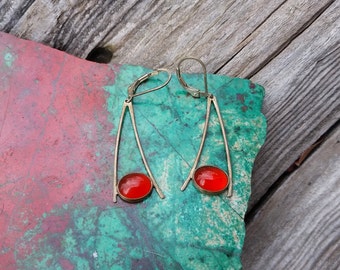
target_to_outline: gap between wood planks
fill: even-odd
[[[340,127],[340,120],[336,121],[325,133],[321,135],[319,139],[304,151],[301,154],[291,166],[271,185],[267,191],[255,205],[246,213],[245,218],[245,222],[246,226],[252,221],[254,217],[257,213],[268,200],[273,196],[276,191],[292,173],[300,167],[313,153],[317,151],[320,147],[328,138],[331,133],[335,130]]]
[[[332,0],[327,3],[317,12],[312,16],[310,20],[306,21],[295,33],[293,33],[291,37],[280,46],[272,53],[254,70],[250,73],[243,77],[249,79],[257,74],[262,68],[268,64],[286,48],[299,36],[315,21],[336,1]],[[253,32],[250,34],[244,39],[243,39],[241,43],[242,43],[245,42],[244,45],[227,61],[213,72],[216,74],[221,70],[246,47],[248,43],[245,41],[251,37],[253,33],[265,23],[267,19],[285,4],[285,2],[283,2],[283,3],[270,13],[267,17],[259,26],[255,28]]]

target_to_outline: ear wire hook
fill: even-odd
[[[188,92],[195,98],[203,97],[207,98],[207,105],[205,122],[202,134],[202,137],[198,152],[196,156],[195,160],[189,175],[182,185],[181,189],[183,192],[186,188],[189,182],[193,179],[195,184],[198,189],[204,193],[213,194],[217,194],[227,189],[227,196],[230,197],[232,196],[233,188],[232,173],[232,169],[230,156],[226,133],[223,120],[217,101],[216,97],[212,94],[208,92],[207,77],[206,67],[204,63],[199,59],[191,57],[187,57],[180,60],[177,65],[176,72],[178,79],[180,83],[185,89]],[[220,124],[225,150],[226,157],[229,177],[229,182],[227,187],[217,192],[205,189],[197,184],[195,177],[195,172],[199,169],[204,167],[197,168],[198,163],[203,149],[206,138],[208,127],[211,110],[211,104],[215,105],[215,110]],[[203,70],[204,86],[204,92],[197,89],[188,85],[183,78],[181,74],[180,65],[187,60],[192,60],[196,61],[201,65]]]
[[[206,97],[210,94],[208,92],[207,77],[207,73],[205,64],[199,59],[191,57],[187,57],[180,60],[177,65],[176,72],[178,79],[181,84],[193,97],[198,98],[204,96],[202,97]],[[204,86],[204,92],[200,91],[200,90],[190,86],[186,83],[182,76],[180,66],[185,60],[193,60],[199,62],[203,70]]]
[[[167,85],[171,79],[171,74],[169,70],[162,68],[158,68],[160,69],[156,69],[144,75],[139,78],[133,83],[128,87],[128,97],[127,101],[131,101],[134,97],[149,93],[157,90]],[[136,93],[137,90],[141,83],[145,82],[146,81],[150,78],[154,76],[156,76],[162,72],[166,72],[168,74],[168,78],[167,79],[162,85],[146,90],[142,92]]]

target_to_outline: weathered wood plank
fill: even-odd
[[[253,192],[250,204],[250,208],[259,200],[271,185],[297,158],[301,153],[311,145],[340,118],[340,44],[339,40],[340,26],[339,12],[340,8],[340,2],[338,1],[328,9],[307,29],[298,37],[292,41],[288,47],[252,78],[260,82],[267,89],[264,107],[264,112],[268,120],[268,130],[266,142],[257,158],[253,176]]]
[[[0,23],[0,28],[17,36],[41,42],[84,58],[95,47],[99,45],[109,45],[115,47],[115,57],[113,61],[119,63],[129,63],[149,66],[170,65],[184,55],[193,55],[205,61],[210,72],[214,72],[236,56],[240,55],[240,51],[245,47],[254,49],[252,40],[261,32],[262,24],[270,18],[274,18],[274,25],[278,25],[276,34],[270,29],[263,38],[264,45],[252,61],[247,57],[236,60],[243,65],[250,62],[248,74],[262,63],[263,59],[283,44],[315,15],[332,1],[282,0],[230,1],[159,1],[155,2],[129,0],[99,3],[79,1],[64,1],[57,3],[50,3],[43,1],[30,1],[30,6],[24,1],[18,1],[12,6],[3,1],[3,19]],[[236,76],[243,76],[236,67],[228,70],[228,75]],[[278,24],[283,14],[285,20]]]
[[[310,26],[327,8],[336,11],[331,5],[335,2],[334,0],[324,1],[300,1],[288,0],[283,3],[267,20],[263,22],[261,26],[256,29],[244,40],[238,46],[238,51],[232,59],[225,64],[219,73],[228,74],[235,76],[251,78],[283,50],[298,36]],[[325,29],[325,26],[320,28]]]
[[[248,226],[243,254],[243,261],[244,269],[301,269],[305,270],[312,269],[338,269],[340,262],[340,174],[339,166],[340,162],[340,127],[338,127],[324,144],[294,173],[284,183],[257,214]]]

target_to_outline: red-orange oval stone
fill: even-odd
[[[140,173],[131,173],[126,175],[119,181],[118,186],[118,190],[120,195],[123,200],[131,202],[137,202],[143,199],[149,195],[151,191],[153,186],[152,183],[150,179],[147,175]]]
[[[204,166],[197,168],[194,174],[193,179],[196,185],[201,191],[209,193],[219,193],[224,191],[227,187],[229,183],[229,180],[227,174],[222,170],[216,167],[212,166]]]

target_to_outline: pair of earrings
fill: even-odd
[[[223,121],[217,101],[216,97],[208,91],[207,77],[206,68],[203,62],[199,59],[188,57],[179,61],[177,65],[176,72],[179,82],[190,95],[195,98],[206,98],[207,102],[205,122],[199,149],[189,174],[182,186],[180,190],[184,191],[191,180],[193,180],[194,185],[202,192],[206,194],[219,194],[226,191],[228,197],[232,196],[232,171],[228,143]],[[149,73],[145,74],[128,87],[128,98],[124,101],[118,128],[114,156],[113,189],[113,202],[117,202],[117,196],[128,202],[137,202],[141,201],[151,194],[153,187],[161,199],[165,198],[151,171],[147,161],[140,141],[136,123],[133,105],[133,99],[138,96],[160,89],[168,84],[171,78],[171,73],[165,69],[157,69]],[[118,174],[118,159],[119,147],[125,113],[127,109],[129,111],[134,134],[147,174],[136,172],[130,173],[124,176],[118,181],[117,172]],[[220,168],[214,166],[206,165],[197,168],[206,138],[211,110],[211,105],[215,106],[215,110],[220,124],[225,150],[227,162],[228,174]],[[193,60],[198,62],[203,68],[204,84],[204,91],[201,91],[188,85],[183,78],[181,72],[181,64],[187,60]],[[151,77],[156,76],[162,72],[166,72],[168,76],[167,80],[161,85],[145,91],[137,93],[137,89],[139,85],[147,80]]]

